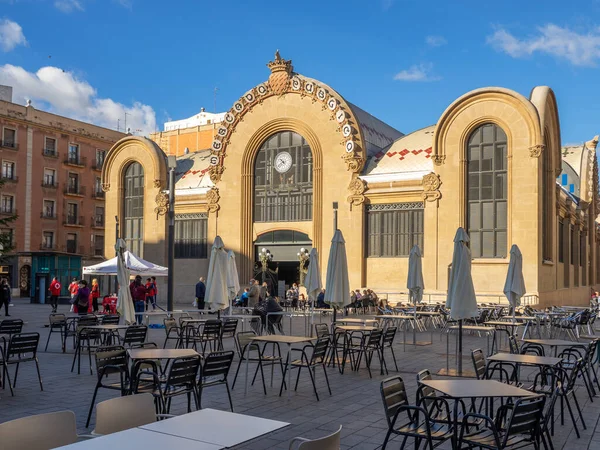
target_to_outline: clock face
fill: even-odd
[[[281,152],[276,155],[275,160],[275,169],[280,173],[285,173],[290,170],[293,162],[291,154],[287,152]]]

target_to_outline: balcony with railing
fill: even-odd
[[[94,228],[104,228],[105,224],[104,223],[104,216],[102,215],[95,215],[97,216],[92,216],[91,221],[93,229]]]
[[[103,165],[104,161],[102,160],[95,160],[94,164],[93,162],[92,168],[93,170],[101,172],[102,170]]]
[[[18,150],[18,143],[17,143],[12,140],[0,140],[0,148],[5,149],[14,150]]]
[[[0,205],[0,215],[10,215],[10,216],[14,215],[16,216],[17,215],[17,211],[15,207],[13,206]]]
[[[56,149],[48,148],[43,148],[42,150],[42,154],[44,157],[53,158],[57,158],[59,157],[59,153]]]
[[[84,196],[86,191],[85,186],[77,185],[72,185],[68,184],[70,185],[65,186],[64,193],[66,195],[83,197]]]
[[[40,214],[40,218],[45,219],[57,219],[57,215],[55,210],[53,209],[44,209]]]
[[[43,188],[52,189],[57,189],[59,184],[58,182],[53,179],[49,178],[47,179],[43,179],[41,183],[41,185]]]
[[[55,251],[57,248],[55,243],[53,242],[42,242],[40,245],[39,249],[42,251]]]
[[[63,225],[65,226],[69,226],[80,227],[84,226],[84,217],[82,216],[72,215],[68,214],[64,216],[63,217]]]
[[[4,174],[0,174],[0,178],[3,182],[12,183],[17,183],[18,181],[18,176],[13,172],[14,173]]]
[[[67,156],[64,161],[64,164],[71,166],[78,167],[85,167],[87,163],[87,159],[88,158],[80,156],[68,155]]]
[[[96,199],[103,200],[104,200],[105,196],[105,192],[100,189],[94,189],[94,192],[92,193],[92,197]]]
[[[67,244],[62,247],[62,250],[67,253],[74,254],[83,254],[84,252],[84,247],[82,246],[78,246],[76,241],[67,241]]]

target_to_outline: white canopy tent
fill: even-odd
[[[145,260],[139,257],[127,250],[123,251],[123,260],[126,267],[132,275],[157,276],[168,276],[168,268],[161,266]],[[92,266],[83,267],[83,275],[118,275],[118,257],[113,258]]]

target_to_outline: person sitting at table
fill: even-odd
[[[324,289],[323,288],[319,294],[318,294],[317,298],[316,307],[319,308],[324,309],[328,309],[330,306],[324,302],[324,299],[326,290]]]
[[[249,288],[245,288],[244,291],[238,300],[236,301],[235,306],[242,307],[247,307],[248,305],[248,298]]]

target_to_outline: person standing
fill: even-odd
[[[78,278],[73,278],[68,288],[71,298],[71,302],[70,300],[71,305],[70,312],[74,312],[74,306],[76,299],[79,287],[79,283],[77,279]]]
[[[200,310],[204,310],[205,304],[205,291],[206,293],[205,279],[202,277],[200,277],[198,282],[195,287],[195,295],[197,304],[197,308]]]
[[[58,299],[61,293],[62,286],[58,280],[55,276],[52,281],[48,290],[50,291],[51,297],[50,303],[52,307],[52,313],[56,313],[57,311]]]
[[[156,309],[158,292],[158,287],[157,283],[156,278],[157,277],[153,276],[151,278],[153,285],[154,291],[152,303],[153,307],[153,310]]]
[[[79,315],[86,315],[88,314],[90,298],[90,290],[87,281],[82,279],[80,280],[78,285],[78,289],[75,300],[75,306],[77,307],[77,311]]]
[[[248,307],[253,308],[259,303],[260,291],[260,287],[257,280],[251,279],[250,282],[250,289],[248,295]]]
[[[150,278],[147,278],[145,286],[147,291],[146,296],[145,302],[145,306],[146,312],[149,308],[150,304],[152,304],[153,310],[155,309],[155,286],[152,280],[152,278],[148,277]]]
[[[100,291],[99,286],[97,279],[93,279],[92,282],[91,292],[92,302],[93,313],[97,313],[99,309],[98,304],[98,299],[100,295]]]
[[[145,310],[145,301],[147,292],[146,288],[142,283],[142,279],[140,275],[137,275],[134,280],[130,284],[130,291],[132,299],[134,303],[134,307],[136,314],[136,320],[138,324],[142,324],[143,318],[143,314]]]
[[[11,297],[10,287],[6,278],[2,278],[0,281],[0,309],[4,305],[5,312],[5,316],[7,317],[11,316],[8,313],[8,309]]]

